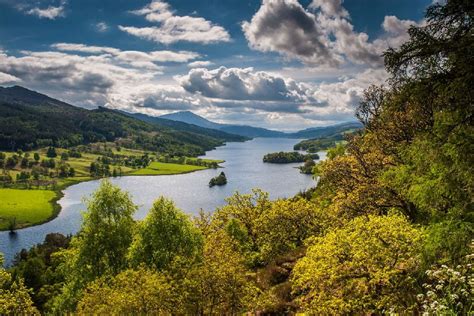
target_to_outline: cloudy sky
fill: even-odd
[[[353,120],[353,112],[363,90],[371,84],[382,84],[386,78],[381,53],[389,47],[397,47],[406,40],[408,26],[423,23],[423,14],[432,0],[225,0],[168,0],[0,0],[0,86],[19,84],[79,106],[90,108],[101,106],[156,115],[183,110],[190,110],[215,121],[248,124],[275,129],[292,130]]]

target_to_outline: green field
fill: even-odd
[[[169,163],[153,162],[146,168],[140,169],[129,174],[132,175],[167,175],[185,173],[200,170],[207,169],[203,166],[185,165]]]
[[[56,192],[48,190],[30,190],[8,189],[0,189],[0,230],[4,230],[8,229],[11,218],[16,218],[17,228],[25,227],[44,222],[54,215],[54,207],[52,201],[57,197]]]

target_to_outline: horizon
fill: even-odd
[[[138,112],[133,112],[125,110],[111,108],[100,106],[98,106],[97,109],[102,107],[111,110],[122,111],[131,114],[143,114],[152,117],[169,119],[164,116],[176,114],[185,113],[189,113],[192,115],[205,120],[211,123],[215,123],[225,125],[243,126],[241,127],[247,126],[266,129],[270,131],[281,132],[289,134],[309,129],[329,127],[332,126],[336,126],[353,123],[360,123],[355,117],[351,120],[325,125],[310,127],[302,129],[290,129],[292,130],[284,129],[277,129],[267,128],[249,125],[241,124],[224,123],[216,121],[211,120],[203,116],[197,114],[190,110],[185,110],[177,111],[159,115],[149,114]],[[8,89],[9,88],[19,88],[43,95],[51,99],[51,97],[45,94],[40,91],[36,91],[20,85],[12,85],[10,86],[0,86],[0,88]],[[53,98],[54,99],[68,104],[73,106],[78,107],[63,100]]]
[[[377,1],[373,0],[356,1],[284,0],[247,1],[243,6],[241,1],[183,3],[178,1],[145,0],[135,1],[105,1],[43,0],[32,3],[25,0],[0,0],[0,85],[20,85],[74,105],[87,108],[105,107],[155,116],[187,110],[212,121],[225,124],[247,125],[275,130],[290,131],[335,124],[354,120],[354,111],[365,89],[372,84],[383,84],[388,77],[383,65],[382,53],[390,47],[397,48],[408,38],[407,30],[410,26],[424,24],[423,15],[432,0]]]

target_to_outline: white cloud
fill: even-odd
[[[191,69],[187,75],[177,78],[183,88],[190,93],[198,93],[203,96],[210,98],[214,98],[228,100],[274,101],[299,102],[303,103],[308,102],[308,97],[306,93],[308,90],[308,86],[280,76],[272,75],[262,71],[257,72],[250,68],[232,68],[220,67],[214,70],[210,70],[203,68]]]
[[[322,28],[318,25],[316,17],[314,14],[305,10],[297,0],[264,0],[260,8],[252,18],[250,22],[243,22],[242,28],[251,48],[265,52],[277,52],[291,59],[298,59],[308,64],[325,64],[338,65],[342,61],[339,57],[333,54],[329,46],[329,38]]]
[[[195,61],[188,64],[189,69],[190,68],[201,68],[208,67],[214,65],[214,63],[210,61]]]
[[[106,53],[111,54],[116,54],[120,53],[120,50],[116,48],[107,47],[103,46],[91,46],[82,44],[68,43],[55,43],[57,44],[52,44],[51,47],[61,51],[72,51],[85,53],[96,54],[102,54]]]
[[[59,17],[64,17],[65,15],[66,0],[61,0],[58,6],[51,5],[44,7],[34,6],[29,3],[21,3],[18,7],[22,11],[29,15],[33,15],[42,18],[53,20]]]
[[[119,29],[132,35],[152,41],[167,44],[183,41],[206,44],[218,42],[226,42],[230,41],[230,35],[224,28],[209,21],[201,17],[185,16],[179,16],[174,14],[169,4],[159,0],[156,0],[141,9],[132,11],[131,13],[144,16],[147,21],[161,24],[159,26],[143,27],[124,26],[120,25]]]
[[[58,43],[51,45],[51,47],[61,51],[67,51],[94,54],[110,54],[117,58],[118,60],[130,62],[187,62],[201,56],[197,53],[188,51],[174,51],[166,50],[146,52],[138,51],[123,51],[116,48],[100,46],[91,46],[82,44],[66,43]]]
[[[410,25],[417,24],[413,21],[401,20],[393,16],[386,16],[382,25],[385,33],[371,41],[366,33],[355,31],[350,19],[349,13],[342,6],[341,0],[313,0],[308,8],[314,11],[307,10],[296,0],[263,0],[262,5],[250,21],[242,24],[243,31],[251,48],[264,52],[276,52],[290,59],[295,59],[312,66],[328,65],[334,67],[352,63],[376,67],[382,67],[382,53],[389,47],[399,47],[408,37],[407,31]]]
[[[0,72],[0,84],[9,84],[19,82],[22,80],[16,77],[6,73]]]
[[[319,9],[325,14],[331,16],[341,16],[345,17],[349,15],[348,11],[343,8],[342,5],[342,0],[314,0],[310,3],[309,8],[314,9]]]
[[[109,29],[109,25],[108,27],[107,23],[103,22],[99,22],[95,24],[96,30],[101,33],[107,32]]]

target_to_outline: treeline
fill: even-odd
[[[315,152],[326,150],[330,148],[335,147],[338,143],[342,142],[351,137],[355,133],[343,133],[337,134],[327,137],[304,140],[294,145],[294,150],[302,150],[306,151],[310,153],[317,153]]]
[[[41,159],[40,155],[35,152],[31,157],[30,153],[19,150],[14,154],[7,157],[5,153],[0,152],[0,167],[3,171],[0,175],[0,186],[4,187],[8,187],[14,184],[24,185],[27,189],[32,186],[55,187],[56,183],[53,178],[65,178],[74,177],[76,173],[75,169],[67,163],[70,155],[78,155],[76,151],[63,152],[59,157],[54,147],[49,147],[47,151],[47,158]],[[16,174],[16,180],[11,176],[10,171],[14,169],[19,170]]]
[[[473,178],[472,147],[474,135],[473,124],[473,98],[474,66],[473,7],[469,1],[450,0],[445,4],[435,4],[429,8],[424,26],[410,28],[410,40],[398,50],[390,50],[385,55],[386,66],[391,75],[390,86],[369,88],[357,110],[357,116],[364,125],[364,131],[349,141],[328,151],[328,159],[316,165],[314,169],[319,181],[316,189],[300,193],[298,198],[270,201],[267,194],[257,190],[248,195],[237,194],[228,199],[227,205],[210,214],[203,214],[192,221],[166,199],[158,199],[144,220],[135,222],[132,215],[136,209],[127,194],[105,181],[89,202],[82,228],[66,247],[51,254],[49,262],[35,255],[18,261],[10,271],[0,271],[0,301],[3,314],[30,314],[38,310],[60,314],[71,312],[109,314],[288,314],[297,313],[329,315],[354,314],[395,314],[470,315],[474,309],[474,249]],[[33,285],[27,280],[40,280],[31,294],[26,290]]]
[[[263,158],[263,162],[268,163],[295,163],[304,162],[308,160],[319,159],[319,156],[316,154],[304,154],[297,152],[277,152],[273,153],[270,153],[266,154]]]

